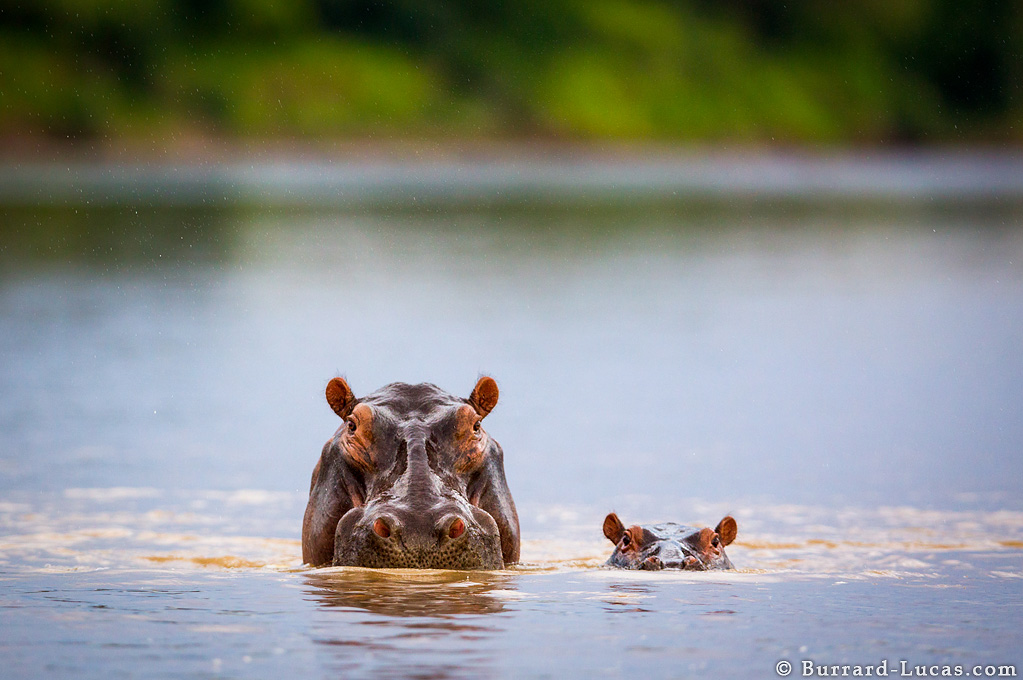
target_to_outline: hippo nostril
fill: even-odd
[[[456,518],[451,524],[448,531],[449,538],[456,539],[464,533],[465,529],[465,522],[460,518]]]
[[[392,532],[388,522],[381,518],[377,518],[374,522],[372,526],[374,533],[375,533],[382,538],[389,538]]]

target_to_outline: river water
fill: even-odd
[[[987,197],[964,200],[735,200],[720,196],[708,201],[628,201],[595,205],[453,205],[369,207],[79,205],[4,208],[0,265],[0,673],[5,677],[694,677],[776,677],[776,663],[860,667],[984,670],[1023,663],[1023,233],[1020,202]],[[502,398],[486,425],[501,444],[523,527],[522,564],[504,571],[483,573],[309,569],[301,565],[300,527],[311,467],[338,422],[322,397],[326,380],[343,373],[358,395],[393,381],[428,381],[466,397],[481,372],[498,378]],[[738,519],[739,537],[728,550],[736,573],[630,573],[600,569],[611,548],[599,528],[612,509],[628,524],[667,521],[714,525],[726,512]]]

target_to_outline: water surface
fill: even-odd
[[[775,662],[812,659],[819,664],[1016,664],[1023,662],[1023,504],[1018,485],[1023,475],[1023,233],[1018,205],[1008,202],[765,203],[741,201],[629,203],[597,209],[515,206],[342,211],[244,207],[5,208],[0,257],[0,656],[10,677],[63,675],[79,677],[635,677],[774,677]],[[494,573],[313,570],[301,566],[300,519],[318,450],[339,423],[322,398],[327,379],[343,373],[358,394],[392,381],[429,381],[466,396],[482,371],[499,379],[502,400],[486,424],[505,449],[507,474],[523,520],[523,564]],[[599,569],[611,548],[599,526],[610,509],[630,523],[670,520],[713,525],[727,512],[738,518],[739,538],[728,552],[738,572],[707,574],[625,573]]]

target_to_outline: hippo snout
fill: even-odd
[[[382,568],[424,568],[468,570],[503,568],[500,537],[496,522],[486,513],[476,508],[459,508],[445,507],[428,511],[382,505],[353,509],[339,522],[335,539],[334,565]]]

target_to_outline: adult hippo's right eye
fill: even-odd
[[[352,419],[350,418],[346,420],[347,431],[350,433],[355,433],[357,429],[357,423]]]

